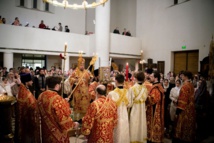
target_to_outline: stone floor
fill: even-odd
[[[87,141],[83,135],[79,136],[78,138],[74,137],[70,137],[70,143],[87,143]],[[164,141],[164,143],[171,143],[171,140],[165,138]]]
[[[87,141],[83,135],[79,136],[78,138],[74,137],[70,137],[70,143],[87,143]],[[214,143],[214,136],[211,136],[209,137],[203,141],[201,142],[204,143]],[[171,140],[166,138],[164,139],[164,143],[171,143]]]

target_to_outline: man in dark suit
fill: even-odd
[[[113,32],[113,33],[118,34],[120,34],[119,29],[118,31],[118,27],[116,27]]]
[[[131,36],[131,34],[129,30],[126,32],[126,36]]]

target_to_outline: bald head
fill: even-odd
[[[103,96],[102,95],[106,96],[106,87],[103,85],[98,85],[96,89],[96,91],[99,95]]]

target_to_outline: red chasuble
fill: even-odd
[[[193,142],[195,137],[196,123],[195,118],[195,112],[194,93],[194,88],[191,82],[185,82],[181,88],[177,103],[177,108],[182,110],[182,112],[178,115],[177,122],[175,130],[175,137],[181,140],[189,142]]]
[[[164,98],[164,90],[161,84],[157,83],[152,86],[147,99],[147,108],[146,112],[147,118],[147,128],[148,140],[154,142],[163,142],[164,134]]]
[[[42,142],[45,143],[69,143],[69,141],[68,130],[72,129],[73,125],[73,122],[71,118],[70,117],[71,111],[68,102],[60,96],[59,96],[57,92],[49,90],[46,91],[40,94],[38,101],[38,103],[41,115],[42,131]]]
[[[19,88],[18,99],[17,97],[18,104],[17,102],[16,125],[16,131],[18,142],[23,143],[30,143],[28,142],[35,143],[40,143],[40,133],[39,116],[39,112],[36,99],[35,98],[29,90],[24,86],[26,85],[20,84]]]
[[[82,134],[88,136],[88,143],[113,143],[113,130],[116,125],[117,121],[117,108],[116,104],[112,99],[102,96],[93,102],[88,108],[86,115],[83,117]]]

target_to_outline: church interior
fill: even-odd
[[[106,3],[94,8],[74,8],[56,6],[45,2],[47,0],[0,0],[0,20],[5,22],[0,23],[0,67],[1,73],[5,67],[8,72],[10,68],[18,69],[21,67],[27,67],[35,72],[38,67],[51,71],[53,67],[68,77],[70,73],[78,66],[78,59],[81,55],[85,60],[85,68],[90,67],[92,58],[97,57],[93,70],[105,67],[110,67],[109,72],[113,71],[126,72],[127,66],[129,72],[140,71],[145,71],[149,69],[160,72],[166,77],[172,72],[176,75],[183,71],[190,71],[194,75],[201,75],[211,82],[210,93],[213,97],[214,71],[214,0],[107,0]],[[98,0],[68,0],[68,2],[80,5],[84,2],[91,3]],[[164,143],[171,143],[171,139],[164,138]],[[69,142],[76,142],[76,137],[71,137]],[[78,142],[85,142],[84,137],[80,137]],[[42,21],[45,27],[41,28]],[[0,106],[4,107],[0,100]],[[210,136],[213,142],[214,136]],[[7,112],[4,110],[0,110],[0,112]],[[63,0],[57,0],[59,1],[63,3]],[[16,24],[18,18],[18,26]]]

